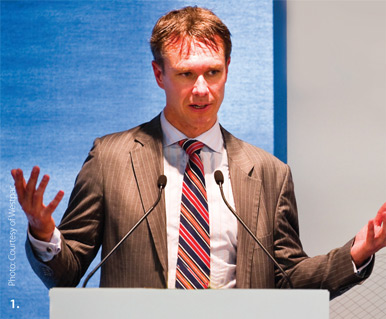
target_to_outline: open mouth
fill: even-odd
[[[190,104],[190,106],[196,109],[202,109],[206,108],[209,104],[199,104],[201,105],[195,104]]]

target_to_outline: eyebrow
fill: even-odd
[[[172,71],[177,72],[184,72],[191,71],[191,68],[187,67],[170,67]],[[224,65],[222,64],[215,64],[208,66],[207,70],[208,69],[211,70],[216,69],[220,69],[224,68]]]

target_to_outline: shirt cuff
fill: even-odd
[[[354,272],[356,274],[359,276],[364,276],[366,269],[372,261],[374,256],[372,255],[365,264],[358,268],[356,266],[354,262],[352,261]]]
[[[37,257],[43,262],[47,262],[53,259],[61,250],[61,241],[60,232],[55,226],[55,229],[50,242],[47,242],[38,240],[32,236],[28,227],[28,237],[31,244]]]

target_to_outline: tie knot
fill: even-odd
[[[204,145],[202,142],[195,140],[191,140],[185,139],[178,142],[180,146],[184,149],[189,156],[190,156],[195,153],[196,153],[198,156],[200,152]]]

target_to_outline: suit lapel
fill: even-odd
[[[254,165],[242,147],[242,143],[228,132],[222,128],[228,158],[229,170],[236,211],[255,235],[257,231],[257,223],[261,189],[261,182],[260,178],[256,177],[254,173]],[[238,225],[236,279],[237,287],[248,288],[250,284],[253,250],[255,243],[253,239],[244,229],[240,223]]]
[[[243,151],[241,142],[222,128],[226,150],[227,150],[230,176],[236,211],[255,235],[257,230],[257,222],[261,188],[261,180],[255,176],[253,162],[249,160],[247,153]],[[135,139],[139,146],[131,152],[131,157],[133,169],[137,182],[145,213],[152,206],[158,195],[157,179],[164,171],[163,165],[162,132],[158,116],[141,129]],[[162,267],[166,283],[168,270],[165,197],[163,193],[160,203],[148,217],[147,219],[160,263]],[[239,223],[238,230],[236,278],[237,287],[245,288],[249,287],[251,273],[253,249],[255,244],[253,240]]]
[[[157,186],[158,177],[164,172],[163,165],[162,136],[162,132],[158,116],[150,122],[143,126],[134,140],[138,143],[139,147],[132,151],[131,155],[133,170],[135,175],[143,205],[144,212],[146,212],[154,203],[157,198],[159,190]],[[168,268],[167,265],[167,247],[166,224],[165,197],[163,193],[159,204],[147,218],[147,220],[159,260],[162,267],[166,282]]]

